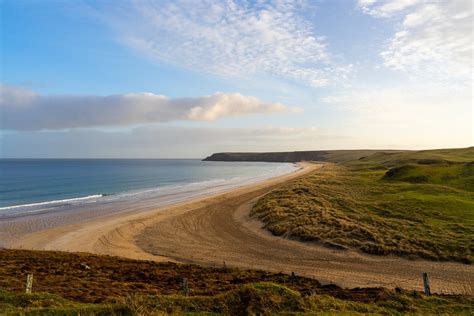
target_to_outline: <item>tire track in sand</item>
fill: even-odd
[[[234,196],[224,196],[210,204],[175,216],[168,217],[144,229],[137,239],[137,245],[150,254],[167,257],[179,262],[221,266],[225,264],[232,267],[262,269],[276,272],[295,273],[316,278],[323,282],[330,282],[349,287],[376,287],[381,286],[390,288],[399,287],[422,290],[421,272],[429,272],[432,289],[436,292],[457,293],[466,293],[474,274],[473,266],[457,263],[420,260],[410,260],[392,256],[372,256],[349,250],[334,250],[315,244],[301,242],[273,236],[263,228],[260,222],[249,217],[250,210],[259,197],[279,185],[273,185]]]

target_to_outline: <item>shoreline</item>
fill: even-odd
[[[259,174],[254,178],[242,177],[216,181],[212,180],[198,183],[190,183],[180,186],[171,186],[124,193],[121,198],[117,200],[116,195],[105,196],[113,200],[94,203],[88,203],[68,206],[56,209],[39,210],[30,212],[7,214],[0,215],[0,247],[11,247],[12,243],[25,236],[44,231],[77,224],[84,224],[99,219],[107,219],[113,216],[122,216],[137,213],[141,213],[171,207],[177,204],[190,202],[196,199],[206,198],[217,194],[221,194],[244,187],[265,182],[272,179],[296,173],[302,168],[301,164],[293,164],[286,170],[274,170],[276,174],[269,177],[267,173]],[[212,185],[204,186],[200,184],[214,182]],[[151,195],[147,194],[149,192],[155,193]],[[161,194],[156,194],[157,189]],[[182,190],[174,190],[179,187]]]
[[[87,238],[87,245],[62,245],[58,248],[53,248],[59,243],[52,240],[62,238],[66,235],[70,235],[77,231],[83,231],[92,226],[97,227],[104,233],[104,226],[114,230],[114,224],[130,221],[139,220],[143,217],[157,216],[188,204],[201,203],[219,196],[243,190],[248,190],[260,186],[265,186],[278,180],[282,182],[299,175],[307,170],[308,164],[301,163],[291,172],[269,178],[259,179],[251,183],[239,183],[232,186],[215,187],[209,191],[205,191],[192,195],[175,196],[165,201],[156,201],[160,198],[147,201],[132,201],[120,204],[121,210],[117,210],[116,205],[96,211],[93,207],[84,206],[83,210],[51,212],[42,212],[11,217],[0,220],[0,240],[4,240],[0,246],[7,248],[46,250],[82,251],[102,254],[94,251],[94,247],[90,245],[91,239]],[[115,255],[128,257],[119,252]],[[134,255],[130,258],[138,259]],[[108,255],[112,251],[106,251]]]
[[[205,179],[190,179],[186,182],[180,181],[154,185],[155,186],[131,188],[119,191],[111,191],[104,188],[97,191],[78,191],[67,196],[53,196],[49,199],[31,200],[27,199],[18,204],[0,206],[0,222],[11,219],[44,214],[54,214],[85,211],[92,209],[108,208],[113,207],[118,211],[139,206],[145,201],[150,201],[149,206],[153,208],[169,205],[196,197],[218,193],[243,186],[260,182],[282,175],[288,174],[299,170],[298,163],[282,163],[280,167],[279,163],[273,163],[273,170],[257,170],[252,174],[243,173],[224,176],[215,175]]]

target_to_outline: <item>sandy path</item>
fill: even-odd
[[[248,186],[228,192],[150,211],[109,217],[75,225],[70,225],[25,236],[12,243],[11,247],[58,250],[80,251],[123,256],[131,258],[155,260],[169,260],[198,263],[208,265],[222,265],[225,260],[226,265],[244,268],[254,268],[312,276],[324,282],[333,282],[347,287],[368,286],[402,287],[412,289],[421,289],[421,272],[430,273],[432,288],[435,292],[452,292],[465,293],[474,277],[474,270],[472,265],[453,263],[443,263],[419,260],[413,261],[392,257],[367,256],[353,251],[333,250],[313,244],[306,244],[273,236],[261,227],[260,222],[248,218],[248,212],[258,198],[283,182],[321,167],[315,164],[305,164],[303,169],[296,173],[279,177],[259,184]]]

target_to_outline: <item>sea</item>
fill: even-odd
[[[106,207],[111,210],[124,210],[137,205],[152,207],[175,203],[191,198],[224,191],[244,185],[261,181],[294,171],[298,168],[295,164],[287,163],[241,162],[223,162],[203,161],[195,159],[0,159],[0,219],[48,212],[71,211],[78,209],[98,209]]]

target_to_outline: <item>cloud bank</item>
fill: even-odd
[[[325,38],[316,34],[313,22],[306,19],[307,9],[303,1],[259,1],[255,2],[241,1],[193,1],[179,0],[170,2],[142,1],[133,1],[124,7],[108,10],[105,19],[118,31],[119,35],[127,45],[160,62],[169,63],[192,70],[214,74],[226,78],[252,78],[270,76],[285,80],[290,80],[314,87],[324,86],[333,81],[340,81],[351,72],[351,65],[336,65],[328,52]]]
[[[245,96],[238,93],[217,93],[207,96],[187,98],[169,98],[165,96],[151,93],[134,93],[105,96],[51,95],[43,96],[22,88],[0,85],[0,108],[1,124],[0,129],[7,130],[37,130],[46,129],[50,130],[72,128],[104,126],[124,126],[143,123],[167,122],[178,120],[213,121],[221,118],[260,113],[268,113],[288,111],[298,111],[298,108],[291,108],[279,103],[265,103],[252,96]]]
[[[111,158],[115,157],[130,158],[156,157],[161,158],[203,158],[214,152],[229,151],[279,151],[302,150],[325,148],[336,148],[348,139],[331,132],[315,128],[264,127],[260,128],[232,128],[160,126],[136,127],[128,131],[104,131],[93,129],[78,129],[63,131],[26,131],[19,133],[6,133],[0,141],[0,157],[58,157]]]

